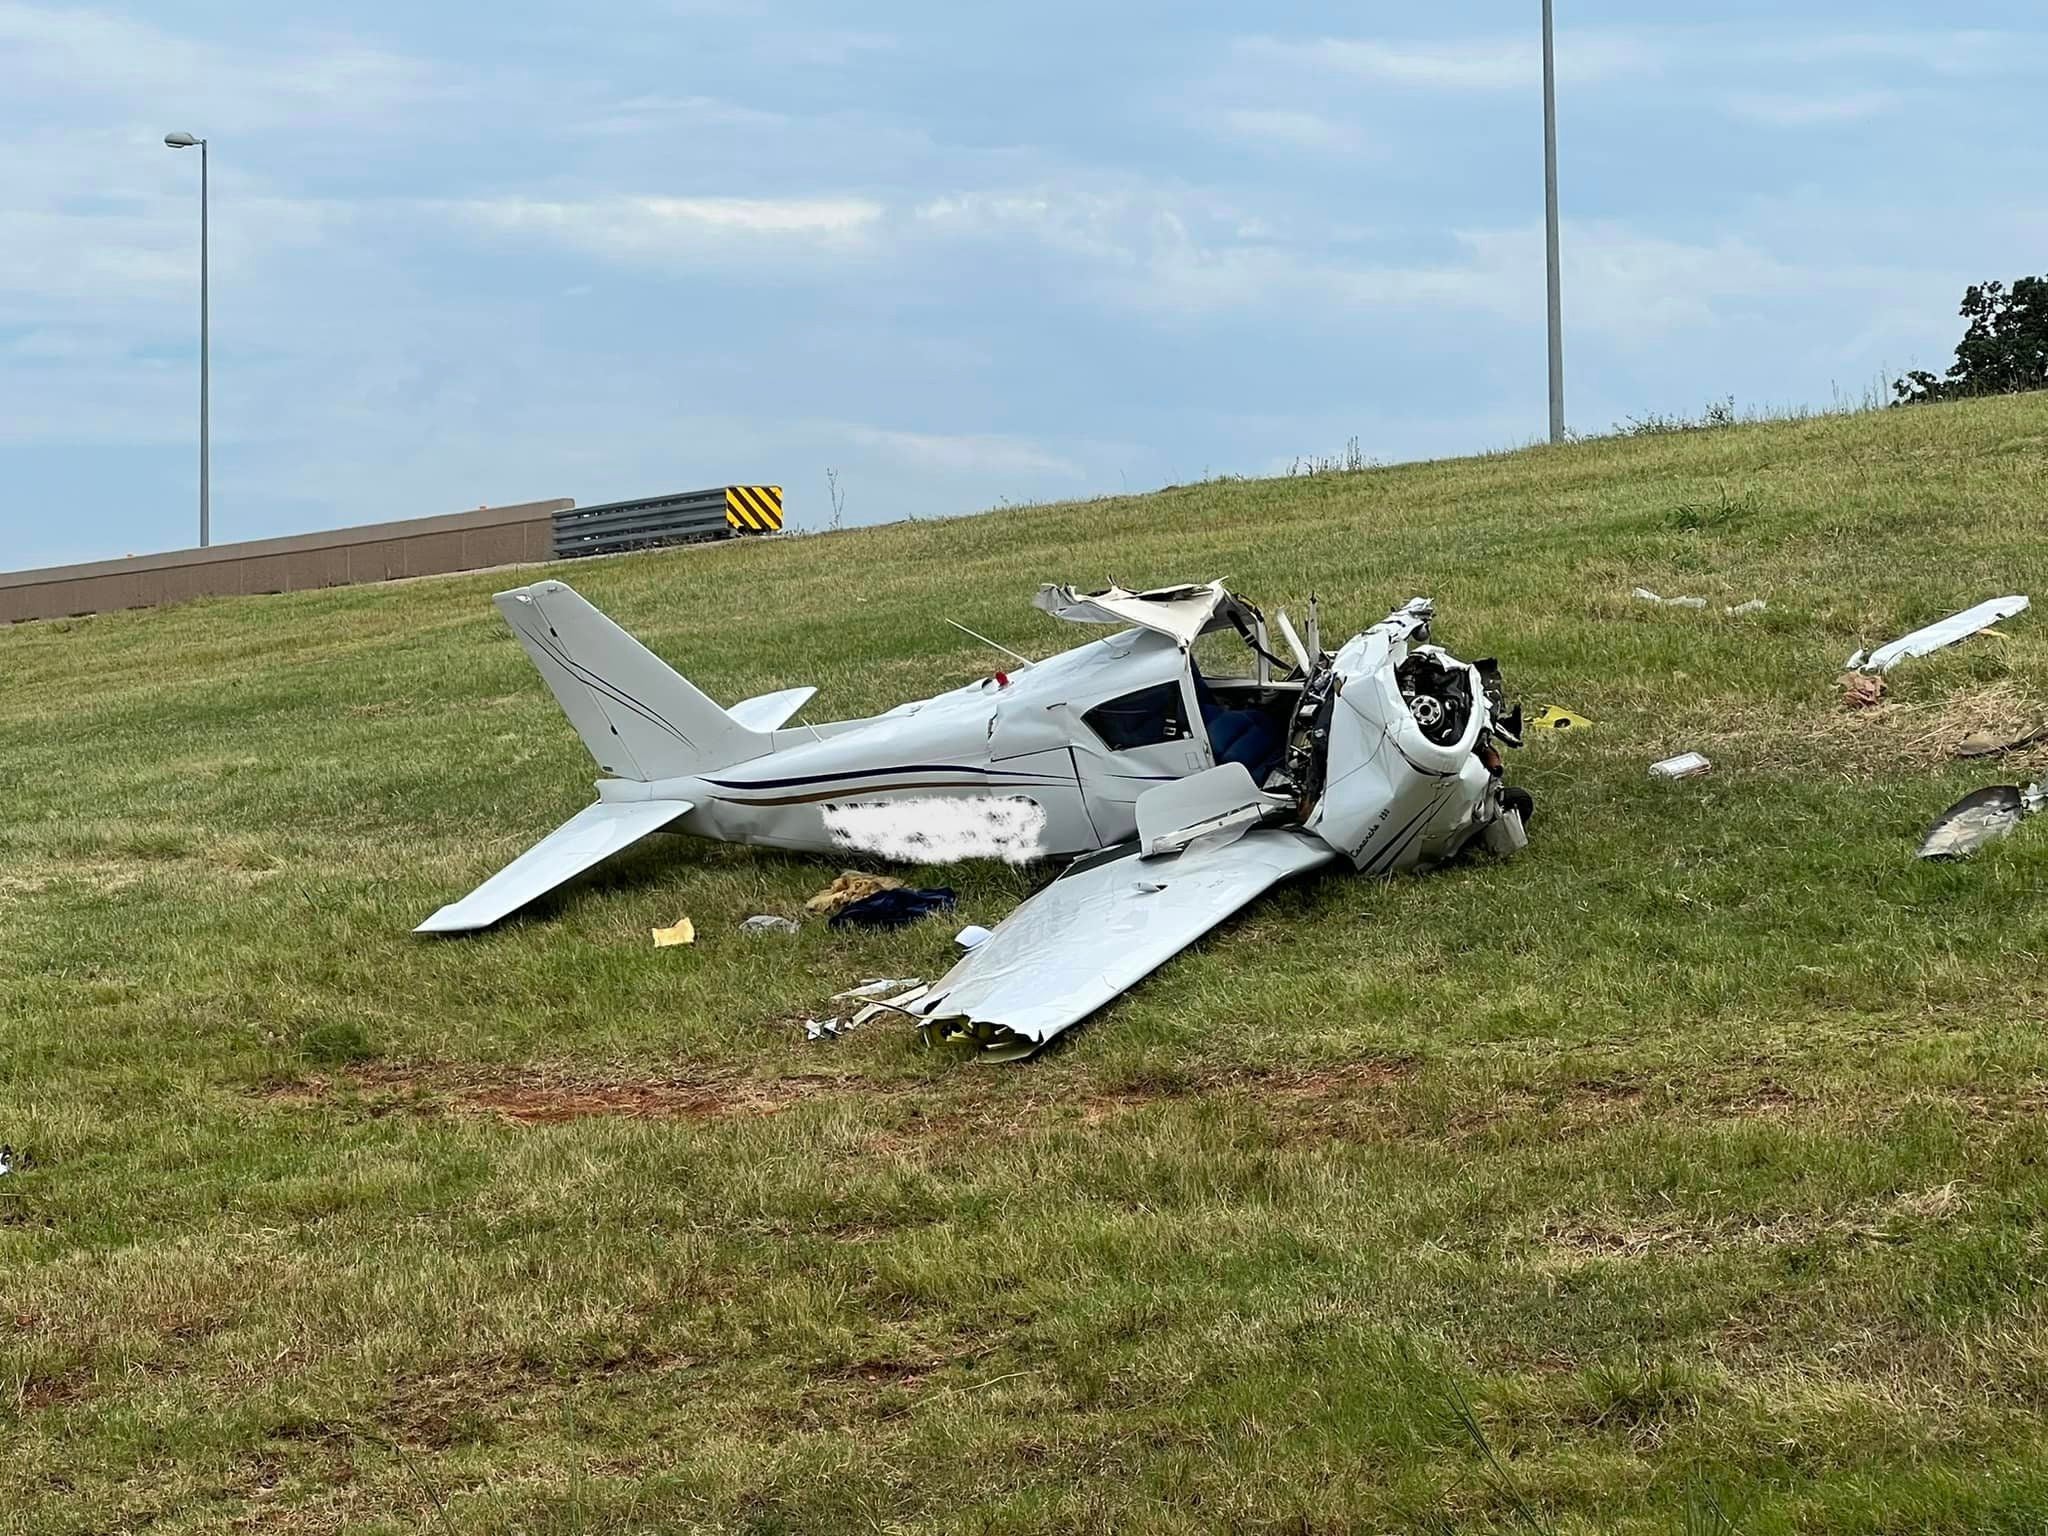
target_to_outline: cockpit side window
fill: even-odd
[[[1200,673],[1208,678],[1222,680],[1246,680],[1256,677],[1256,657],[1245,639],[1234,629],[1227,626],[1210,630],[1199,637],[1192,648],[1192,653]]]
[[[1190,733],[1179,682],[1169,682],[1149,687],[1102,703],[1084,714],[1084,723],[1113,751],[1185,739]]]

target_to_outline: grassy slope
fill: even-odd
[[[2036,827],[1964,868],[1916,865],[1913,837],[1957,793],[2008,772],[1944,761],[1956,733],[2042,703],[2048,635],[2040,616],[1896,673],[1894,706],[1849,718],[1832,687],[1847,652],[1997,592],[2048,590],[2048,396],[1287,481],[1204,484],[1142,497],[587,565],[576,585],[720,698],[815,681],[832,712],[860,713],[982,673],[989,660],[941,615],[1041,655],[1077,638],[1027,608],[1036,582],[1227,578],[1271,607],[1317,589],[1338,635],[1419,591],[1440,599],[1440,638],[1467,655],[1496,653],[1522,697],[1591,715],[1592,734],[1534,742],[1513,767],[1541,807],[1527,856],[1386,884],[1329,877],[1270,899],[1029,1066],[996,1070],[923,1053],[900,1027],[807,1047],[795,1022],[859,976],[941,970],[952,929],[753,940],[731,930],[749,912],[795,910],[829,865],[667,840],[487,938],[422,944],[407,928],[585,801],[591,766],[486,600],[492,576],[189,607],[0,631],[0,1132],[38,1162],[0,1185],[0,1530],[214,1529],[1196,1530],[1508,1527],[1789,1530],[2037,1530],[2048,1512],[2047,1051],[2042,1042],[2048,834]],[[955,872],[966,919],[994,921],[1032,877],[981,867]],[[1690,746],[1716,759],[1708,779],[1658,785],[1643,765]],[[704,937],[695,951],[652,950],[646,929],[687,911]],[[1631,602],[1633,584],[1713,597],[1706,616]],[[647,1112],[521,1123],[565,1103]],[[1767,614],[1727,620],[1717,605],[1762,595]],[[1467,1403],[1503,1472],[1460,1424]]]

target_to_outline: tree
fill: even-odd
[[[2011,393],[2048,388],[2048,277],[2022,277],[2009,290],[1997,280],[1967,288],[1959,313],[1970,322],[1956,350],[1956,361],[1941,379],[1923,370],[1912,371],[1894,383],[1895,404],[1927,403],[1983,395]]]

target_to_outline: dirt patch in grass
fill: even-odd
[[[715,1073],[635,1078],[594,1076],[545,1068],[488,1069],[440,1063],[370,1063],[265,1085],[259,1095],[275,1104],[343,1107],[372,1117],[391,1113],[489,1115],[517,1126],[546,1127],[598,1116],[647,1121],[768,1117],[803,1103],[845,1103],[877,1108],[908,1107],[898,1123],[876,1131],[876,1141],[886,1145],[958,1132],[1000,1133],[1074,1115],[1090,1127],[1154,1104],[1203,1096],[1240,1094],[1293,1112],[1331,1109],[1380,1095],[1417,1070],[1413,1061],[1370,1060],[1305,1070],[1224,1074],[1163,1083],[1077,1091],[1064,1081],[1020,1087],[997,1072],[976,1071],[944,1085],[863,1082],[860,1078],[814,1074],[767,1078]]]

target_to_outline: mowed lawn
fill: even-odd
[[[1379,884],[1336,874],[1278,892],[1030,1063],[998,1068],[927,1050],[900,1024],[806,1044],[802,1021],[863,978],[939,973],[958,922],[890,934],[743,935],[746,915],[797,912],[834,863],[661,838],[487,936],[428,943],[408,929],[586,803],[594,768],[487,598],[535,571],[186,606],[0,630],[0,1135],[30,1161],[0,1181],[0,1531],[714,1532],[2039,1531],[2048,1519],[2048,824],[1953,867],[1914,861],[1921,829],[1966,789],[2048,774],[2048,754],[1957,764],[1965,731],[2048,719],[2048,610],[1896,671],[1883,707],[1847,712],[1835,681],[1848,653],[1996,594],[2048,595],[2048,395],[1662,436],[1342,475],[1205,483],[1138,497],[587,563],[556,571],[721,700],[815,682],[817,718],[870,712],[983,675],[996,659],[945,618],[1037,656],[1090,638],[1029,608],[1038,583],[1225,579],[1269,609],[1321,593],[1325,635],[1341,638],[1417,592],[1439,601],[1438,638],[1465,656],[1499,655],[1512,692],[1596,722],[1510,757],[1539,804],[1526,854]],[[1046,871],[954,868],[962,921],[996,922]],[[1648,762],[1690,748],[1714,760],[1703,779],[1653,782]],[[1705,613],[1636,602],[1635,585],[1709,598]],[[697,946],[656,950],[648,930],[688,914]]]

